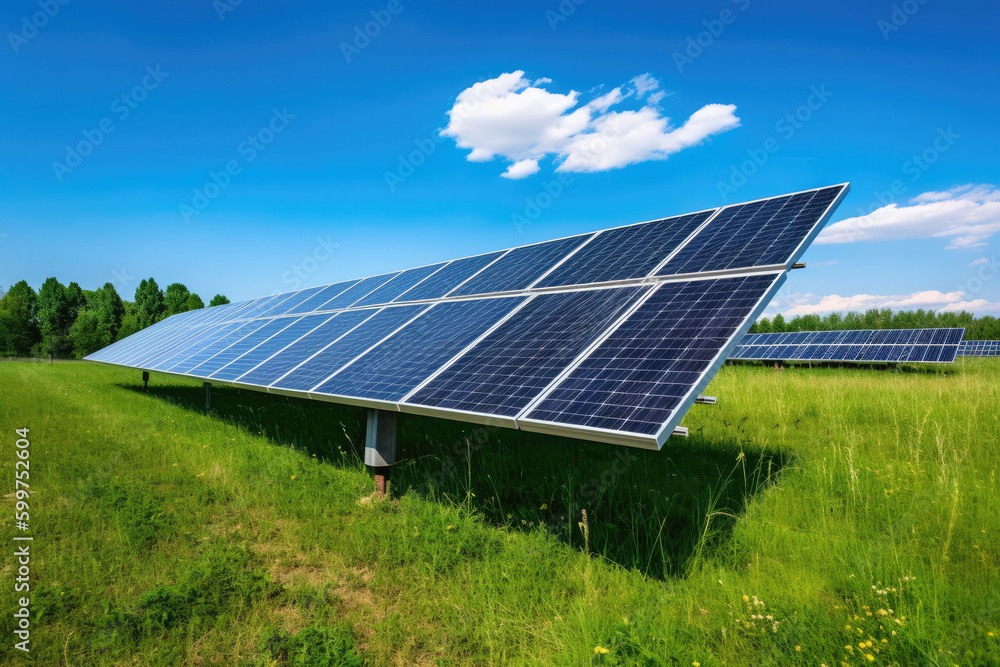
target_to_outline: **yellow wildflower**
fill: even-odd
[[[866,660],[870,662],[874,662],[876,660],[875,659],[873,655],[869,653],[865,655]]]
[[[691,663],[693,667],[700,667],[700,662],[696,661],[695,661]]]
[[[548,505],[544,503],[540,506],[539,510],[546,510],[548,509]]]
[[[296,479],[296,475],[291,475],[290,479],[292,480]]]
[[[749,598],[747,595],[743,595],[742,598],[745,603],[747,603],[749,602]]]
[[[595,655],[602,655],[606,654],[610,652],[610,650],[601,646],[595,646],[594,651]]]

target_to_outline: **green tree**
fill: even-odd
[[[771,333],[783,333],[787,331],[785,321],[783,315],[779,313],[775,315],[771,322]]]
[[[161,320],[166,308],[163,291],[158,286],[155,280],[151,278],[142,280],[135,293],[136,316],[139,331]]]
[[[87,306],[79,312],[69,331],[69,335],[75,357],[82,358],[113,343],[117,338],[125,312],[125,305],[113,285],[109,282],[100,289],[87,293]]]
[[[210,300],[209,307],[229,304],[230,300],[222,294],[217,294]]]
[[[117,334],[116,340],[121,340],[137,332],[143,328],[140,322],[137,307],[135,303],[126,301],[124,304],[124,312],[119,330]]]
[[[186,306],[186,311],[196,310],[206,307],[203,301],[199,295],[195,293],[191,293],[187,301]]]
[[[41,345],[38,351],[43,355],[63,356],[69,353],[71,347],[68,335],[68,331],[73,321],[71,313],[78,295],[74,293],[67,293],[67,288],[60,283],[55,277],[49,277],[43,284],[38,294],[38,318],[41,335]]]
[[[0,325],[0,356],[27,356],[31,354],[32,348],[42,340],[37,319],[38,297],[34,289],[23,280],[11,287],[0,300],[0,317],[4,321]]]
[[[187,303],[191,293],[187,287],[183,284],[175,282],[167,286],[164,299],[165,303],[165,316],[168,317],[183,312],[187,311]]]

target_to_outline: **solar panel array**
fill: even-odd
[[[615,228],[446,262],[175,315],[87,357],[93,361],[181,375],[282,394],[492,424],[655,449],[661,447],[704,386],[786,278],[787,273],[848,191],[848,184]]]
[[[729,358],[741,360],[882,363],[911,362],[954,362],[965,328],[922,329],[820,331],[749,334],[742,339]]]
[[[968,356],[987,357],[1000,356],[1000,341],[996,340],[964,340],[959,344],[958,356]]]

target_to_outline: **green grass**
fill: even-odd
[[[365,411],[217,387],[207,416],[200,383],[154,374],[146,392],[136,371],[89,364],[0,363],[6,514],[13,518],[14,428],[31,428],[32,628],[30,657],[13,650],[13,586],[0,600],[0,659],[5,664],[70,665],[602,665],[1000,665],[1000,362],[969,359],[923,372],[838,368],[726,366],[705,393],[720,397],[717,406],[694,406],[684,421],[693,434],[654,453],[403,415],[390,501],[373,500],[374,482],[361,463]],[[2,562],[5,582],[12,583],[16,564],[9,555]],[[4,541],[11,546],[12,522],[3,521]]]

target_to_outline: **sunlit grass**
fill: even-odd
[[[0,363],[0,415],[11,445],[16,426],[32,429],[33,659],[44,665],[182,664],[269,665],[291,660],[290,652],[315,643],[346,665],[348,644],[369,664],[735,665],[996,664],[1000,649],[1000,480],[1000,363],[971,358],[927,373],[833,368],[724,367],[706,391],[720,403],[694,407],[684,420],[693,435],[652,453],[402,415],[391,501],[373,501],[374,484],[360,462],[365,411],[217,387],[207,416],[199,383],[155,374],[145,393],[137,371],[86,364]],[[15,594],[7,593],[0,608],[2,634],[10,638]],[[13,491],[13,447],[5,447],[4,474]],[[0,651],[7,662],[19,660],[7,641]]]

